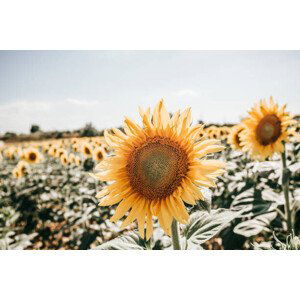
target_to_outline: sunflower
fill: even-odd
[[[69,161],[67,153],[63,153],[60,157],[61,164],[64,166],[68,165],[69,163]]]
[[[13,176],[16,178],[21,178],[23,176],[20,170],[18,169],[20,168],[15,167],[12,171]]]
[[[75,159],[76,157],[74,153],[70,153],[68,159],[71,164],[74,163],[75,163]]]
[[[12,146],[9,146],[9,147],[5,149],[3,153],[5,157],[9,159],[13,159],[15,157],[16,147]]]
[[[19,161],[16,167],[17,167],[22,175],[23,176],[25,174],[29,172],[29,165],[26,161],[22,160],[20,161]]]
[[[101,198],[99,206],[107,206],[119,203],[115,213],[111,220],[115,222],[123,217],[130,210],[122,225],[122,229],[137,219],[140,236],[144,237],[144,228],[146,223],[146,238],[150,240],[153,230],[152,216],[157,216],[161,226],[167,234],[171,236],[171,224],[174,218],[181,223],[187,223],[189,216],[185,207],[184,203],[195,205],[197,200],[205,200],[200,187],[215,187],[215,178],[223,173],[224,162],[216,160],[205,160],[206,154],[222,151],[224,147],[218,144],[217,140],[199,140],[199,133],[203,130],[203,125],[191,126],[191,110],[187,109],[181,113],[177,112],[171,117],[165,108],[162,99],[154,109],[153,116],[148,108],[145,112],[140,108],[140,113],[143,123],[143,128],[126,117],[124,123],[125,133],[118,129],[113,129],[113,134],[105,132],[106,143],[114,150],[115,155],[106,157],[97,167],[99,173],[93,176],[102,181],[110,181],[114,182],[97,194],[97,198]]]
[[[63,148],[58,148],[55,155],[57,158],[61,158],[63,155],[67,156],[67,151]]]
[[[58,147],[57,146],[53,146],[49,149],[48,153],[50,156],[55,157],[56,155],[56,151],[57,153]]]
[[[93,159],[96,161],[100,161],[98,162],[102,161],[105,156],[105,151],[102,147],[98,147],[94,149],[93,154]]]
[[[261,99],[260,103],[255,105],[249,113],[248,118],[243,121],[245,128],[240,135],[241,139],[241,145],[243,146],[243,150],[248,151],[253,159],[264,160],[269,157],[270,157],[275,153],[282,153],[284,150],[284,142],[288,141],[288,127],[293,125],[296,122],[289,113],[285,111],[286,105],[279,108],[278,105],[274,102],[271,96],[269,102]]]
[[[24,150],[24,158],[27,162],[32,163],[39,163],[42,159],[43,158],[39,151],[35,148],[28,148]]]
[[[82,162],[81,158],[79,156],[75,156],[75,164],[76,166],[80,166]]]
[[[87,142],[83,142],[85,143],[82,143],[81,148],[81,152],[85,155],[83,156],[90,157],[91,157],[93,152],[92,146]]]
[[[232,127],[229,135],[228,136],[228,142],[230,145],[232,149],[237,150],[242,150],[241,139],[240,140],[240,135],[244,129],[244,127],[243,123],[241,123]]]

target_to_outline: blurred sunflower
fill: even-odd
[[[81,152],[85,155],[83,156],[90,157],[91,157],[93,152],[92,146],[87,142],[83,142],[85,143],[82,143],[81,148]]]
[[[61,164],[64,166],[68,165],[69,163],[69,161],[67,153],[63,153],[60,157]]]
[[[229,135],[228,136],[228,142],[230,145],[232,149],[237,150],[242,150],[241,139],[240,140],[240,135],[244,128],[244,125],[241,123],[232,127]]]
[[[105,151],[102,147],[98,147],[94,149],[93,154],[93,159],[96,161],[100,161],[98,162],[102,161],[105,156]]]
[[[75,157],[75,162],[76,166],[80,166],[82,162],[81,158],[78,156]]]
[[[123,229],[137,218],[140,237],[144,237],[144,227],[146,222],[146,238],[150,239],[153,231],[152,216],[157,216],[161,226],[167,234],[171,236],[171,224],[174,218],[181,223],[187,223],[189,216],[184,203],[194,205],[197,200],[205,199],[200,188],[216,186],[214,180],[224,172],[224,162],[216,160],[208,160],[204,157],[210,153],[222,151],[224,147],[218,144],[218,140],[209,140],[199,141],[199,133],[204,129],[202,125],[191,126],[191,110],[187,109],[181,113],[177,111],[171,118],[165,108],[162,99],[154,109],[153,116],[150,112],[150,108],[144,111],[140,108],[140,113],[143,123],[143,128],[126,117],[124,123],[125,133],[118,129],[113,129],[114,134],[105,133],[106,143],[116,151],[114,156],[106,157],[96,168],[101,172],[92,176],[103,181],[113,181],[113,183],[97,194],[101,206],[107,206],[119,203],[115,213],[111,220],[116,222],[123,217],[130,210],[122,225]]]
[[[68,159],[71,164],[74,163],[75,163],[75,159],[76,157],[74,153],[70,153]]]
[[[23,177],[26,174],[24,173],[28,173],[29,169],[29,167],[28,163],[22,160],[18,162],[17,166],[13,169],[12,173],[14,177],[19,178]]]
[[[57,158],[61,158],[63,155],[67,156],[67,151],[63,148],[58,148],[55,155]]]
[[[53,146],[49,149],[48,153],[50,156],[55,157],[56,155],[56,151],[57,153],[58,147],[57,146]]]
[[[39,163],[43,158],[38,149],[34,148],[29,148],[25,149],[23,153],[24,153],[24,159],[29,163]]]
[[[21,178],[22,177],[21,170],[20,172],[19,168],[15,167],[12,171],[13,176],[16,178]]]
[[[29,164],[25,161],[22,160],[18,162],[17,166],[20,170],[22,173],[22,174],[26,174],[24,173],[28,172],[29,168]]]
[[[293,125],[296,122],[289,113],[285,111],[286,105],[279,108],[278,104],[274,103],[273,99],[271,96],[269,102],[261,100],[260,103],[255,105],[249,113],[248,118],[243,121],[245,128],[240,134],[241,140],[241,145],[243,146],[243,150],[248,151],[253,159],[264,160],[269,157],[270,157],[275,153],[282,153],[284,150],[283,142],[288,141],[288,127]]]

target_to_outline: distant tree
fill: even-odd
[[[34,133],[40,131],[40,126],[35,124],[32,124],[30,130],[31,133]]]
[[[81,136],[84,137],[91,137],[99,135],[98,134],[98,130],[91,124],[93,123],[87,123],[83,129],[81,131]]]

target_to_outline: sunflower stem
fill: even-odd
[[[173,249],[176,250],[181,250],[180,240],[179,233],[179,227],[178,223],[174,218],[171,226],[172,234]]]
[[[283,167],[282,180],[282,186],[284,194],[285,200],[285,218],[287,223],[288,231],[289,234],[293,234],[292,214],[291,211],[289,197],[289,169],[287,168],[286,159],[285,146],[282,155],[282,163]]]

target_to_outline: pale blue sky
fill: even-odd
[[[138,106],[153,106],[160,98],[164,98],[169,112],[191,106],[194,120],[202,119],[206,122],[238,122],[255,101],[272,95],[281,104],[288,103],[288,109],[295,114],[300,114],[300,51],[0,51],[0,115],[1,121],[0,132],[10,131],[27,132],[31,123],[39,123],[44,130],[57,129],[73,129],[81,127],[87,122],[92,122],[98,129],[121,125],[124,114],[138,121]]]

